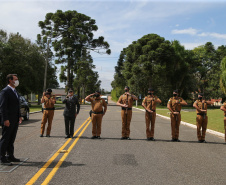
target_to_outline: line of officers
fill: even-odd
[[[107,104],[104,99],[101,98],[101,93],[98,91],[89,95],[84,99],[91,103],[92,110],[90,111],[90,115],[92,119],[92,135],[91,139],[101,139],[101,129],[102,119],[105,114],[107,110]],[[122,140],[131,140],[130,135],[130,125],[132,117],[132,111],[133,101],[138,100],[136,96],[129,93],[130,89],[127,85],[125,88],[125,93],[120,96],[117,102],[117,106],[121,106],[122,130]],[[161,101],[154,93],[154,89],[149,87],[148,91],[148,95],[143,99],[142,105],[146,111],[145,110],[146,133],[147,140],[155,141],[154,135],[156,115],[156,107],[157,103],[161,103]],[[185,100],[178,96],[178,91],[174,89],[173,93],[173,97],[170,98],[168,102],[167,107],[170,111],[172,142],[180,142],[179,137],[179,128],[181,120],[181,110],[182,106],[187,105]],[[196,109],[197,117],[196,115],[197,133],[198,142],[202,143],[206,143],[205,139],[208,120],[207,111],[207,106],[214,103],[211,101],[207,101],[203,98],[203,94],[199,92],[198,98],[193,105]],[[73,137],[74,129],[74,125],[76,117],[79,113],[80,107],[79,103],[77,99],[73,94],[73,90],[69,90],[67,98],[62,102],[66,104],[64,112],[65,124],[65,130],[66,138]],[[41,133],[40,137],[42,137],[45,129],[45,125],[48,118],[48,124],[46,136],[50,137],[51,128],[54,111],[55,97],[51,97],[51,92],[47,92],[43,94],[43,97],[41,101],[44,105],[43,117],[41,127]],[[226,142],[226,102],[220,108],[224,113],[225,142]]]

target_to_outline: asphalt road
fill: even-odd
[[[115,184],[120,185],[173,184],[226,184],[226,146],[223,139],[207,133],[206,139],[208,143],[197,143],[196,130],[192,128],[180,125],[180,143],[174,142],[170,142],[171,138],[170,121],[157,116],[155,135],[156,141],[146,141],[144,112],[134,109],[131,125],[131,140],[120,140],[121,134],[121,126],[120,107],[110,104],[107,112],[103,119],[101,140],[90,140],[92,127],[88,120],[89,116],[90,105],[82,105],[80,113],[76,119],[75,130],[81,128],[73,139],[65,139],[63,114],[63,110],[57,110],[56,109],[50,138],[39,138],[42,113],[30,114],[30,121],[23,122],[19,128],[15,144],[15,156],[18,158],[28,158],[28,160],[10,173],[0,173],[0,185],[9,185],[13,184],[17,185],[30,183],[31,184],[40,184],[65,185],[79,184],[90,185],[106,185]],[[67,146],[62,148],[66,141]],[[59,153],[59,150],[67,153]],[[83,128],[79,127],[84,123]]]

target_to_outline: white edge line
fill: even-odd
[[[217,136],[221,138],[223,138],[226,136],[224,134],[210,129],[207,129],[206,132]],[[182,121],[181,120],[181,124],[195,129],[197,128],[197,126],[193,124]],[[157,116],[170,120],[170,117],[167,117],[156,113]],[[138,108],[134,107],[132,107],[139,110],[145,112],[145,110],[143,109]]]
[[[22,161],[9,171],[0,171],[1,174],[1,172],[4,173],[10,173],[17,168],[22,164],[30,158],[26,158]]]

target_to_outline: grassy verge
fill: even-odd
[[[224,123],[223,118],[224,120],[223,112],[219,109],[212,109],[214,110],[209,109],[207,114],[208,116],[208,124],[207,128],[213,130],[223,133],[225,133],[224,128]],[[196,125],[196,113],[195,111],[189,112],[185,111],[184,112],[182,108],[181,115],[182,121],[190,123]],[[160,114],[164,116],[170,117],[169,110],[163,110],[167,108],[165,107],[157,107],[157,111],[156,109],[157,114]],[[142,105],[137,107],[143,109]]]

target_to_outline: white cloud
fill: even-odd
[[[200,34],[197,36],[206,37],[211,37],[219,39],[226,39],[226,34],[222,34],[216,33],[212,32],[214,33],[204,33],[204,32]]]
[[[204,42],[202,43],[181,43],[181,46],[182,44],[185,48],[186,49],[191,50],[197,47],[205,44]]]
[[[189,29],[184,29],[180,30],[176,29],[171,31],[172,34],[183,34],[196,35],[198,31],[198,30],[191,28],[187,28]]]

